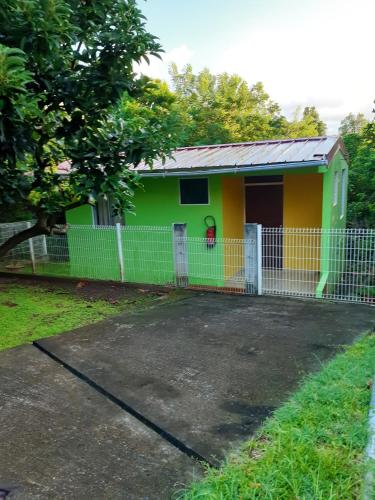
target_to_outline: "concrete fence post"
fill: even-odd
[[[263,292],[263,285],[262,264],[263,255],[262,252],[262,226],[261,224],[257,224],[257,294],[262,296]]]
[[[262,225],[250,223],[244,225],[244,269],[245,289],[245,293],[256,295],[262,295]]]
[[[121,226],[120,222],[115,224],[115,228],[117,247],[118,261],[120,272],[120,278],[121,282],[125,282],[124,265],[123,252],[122,239],[121,230]]]
[[[35,274],[36,272],[36,265],[35,256],[34,243],[33,238],[29,238],[28,241],[30,257],[32,269],[32,273]],[[26,227],[29,229],[32,225],[30,221],[26,222]]]
[[[188,258],[187,235],[187,223],[175,223],[172,225],[173,229],[173,240],[174,262],[174,268],[176,283],[177,287],[186,287],[188,284]]]
[[[42,235],[41,240],[42,252],[43,256],[47,257],[48,255],[48,251],[47,244],[46,235]]]

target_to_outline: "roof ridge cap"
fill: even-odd
[[[306,141],[317,141],[326,140],[330,138],[338,139],[338,135],[333,134],[331,135],[304,137],[293,138],[277,139],[262,140],[254,141],[247,141],[232,143],[211,144],[203,145],[184,146],[176,148],[175,151],[179,151],[199,149],[210,149],[221,148],[236,147],[256,145],[261,145],[281,143],[303,142]]]

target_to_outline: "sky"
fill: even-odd
[[[161,0],[138,0],[139,6],[146,17],[148,30],[159,38],[164,50],[163,61],[152,59],[150,66],[142,62],[141,71],[152,77],[168,80],[168,66],[174,61],[181,68],[188,63],[192,64],[195,73],[206,67],[215,74],[223,72],[237,73],[251,85],[259,81],[263,83],[272,100],[278,103],[287,117],[291,119],[297,106],[316,106],[322,118],[328,124],[328,133],[335,134],[342,119],[350,112],[362,112],[370,119],[375,97],[375,38],[374,34],[375,0]]]

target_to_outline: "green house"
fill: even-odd
[[[273,241],[273,253],[263,258],[264,267],[287,270],[296,270],[314,273],[315,294],[321,294],[327,283],[332,246],[324,237],[329,231],[345,228],[346,220],[348,167],[343,144],[338,136],[318,137],[178,148],[166,162],[155,161],[152,170],[141,164],[136,169],[142,179],[144,188],[135,193],[135,214],[124,214],[123,222],[128,231],[128,242],[124,241],[124,254],[125,270],[134,270],[128,280],[142,282],[156,282],[153,260],[139,257],[130,235],[144,228],[145,238],[150,237],[151,227],[165,231],[177,222],[186,224],[189,243],[189,283],[224,286],[241,271],[243,255],[241,250],[234,250],[234,245],[239,245],[244,233],[244,223],[257,223],[263,226],[265,247]],[[96,207],[84,206],[69,212],[67,218],[69,224],[75,225],[110,226],[115,223],[109,202],[101,200]],[[305,252],[309,242],[296,242],[296,229],[315,228],[318,240],[313,243],[308,259]],[[206,222],[216,225],[216,243],[213,248],[206,244]],[[168,256],[164,255],[166,269],[170,267],[170,281],[173,282],[173,252]],[[72,264],[76,253],[73,231],[71,231],[69,247]],[[276,242],[274,237],[276,229],[281,236]],[[157,253],[157,240],[152,241]]]

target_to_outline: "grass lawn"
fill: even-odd
[[[375,372],[375,335],[368,335],[323,367],[322,371],[307,378],[299,390],[265,424],[254,438],[247,442],[243,449],[229,457],[227,463],[219,470],[208,470],[206,477],[181,495],[184,500],[211,499],[229,500],[262,499],[339,500],[360,498],[364,471],[364,451],[367,444],[367,432],[369,404],[371,395],[370,384]]]
[[[110,297],[105,299],[94,297],[87,297],[79,296],[75,290],[76,284],[69,290],[55,286],[22,285],[18,283],[0,284],[0,350],[31,342],[34,340],[53,335],[97,321],[125,310],[132,310],[154,304],[162,298],[172,298],[173,294],[142,293],[135,291],[128,293],[117,294],[115,299]]]

